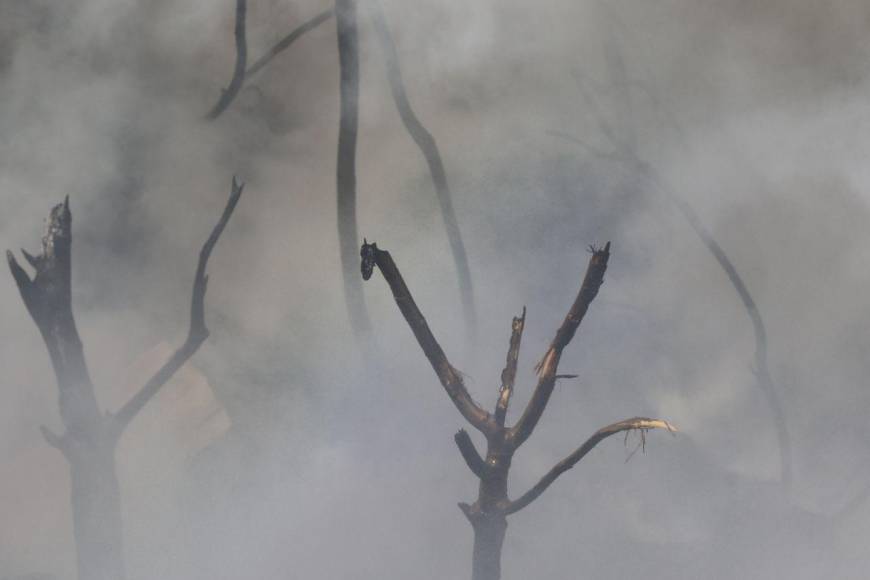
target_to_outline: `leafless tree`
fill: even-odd
[[[514,453],[532,434],[548,403],[558,379],[574,376],[558,374],[558,366],[564,350],[571,341],[603,281],[610,254],[610,244],[594,249],[579,292],[566,317],[537,367],[538,381],[530,400],[518,421],[511,427],[506,426],[506,417],[515,382],[519,350],[525,322],[525,308],[521,316],[513,319],[512,332],[496,405],[492,414],[471,398],[460,372],[452,366],[427,324],[389,253],[380,249],[374,244],[365,243],[361,250],[361,269],[364,280],[370,278],[376,265],[387,281],[397,305],[448,395],[462,416],[487,439],[485,459],[477,450],[469,434],[461,429],[455,436],[455,441],[468,467],[480,480],[478,499],[472,504],[460,503],[459,506],[471,524],[474,532],[473,580],[497,580],[500,576],[502,547],[507,527],[507,517],[531,504],[563,473],[575,465],[601,441],[616,433],[638,430],[643,438],[648,430],[658,428],[677,431],[668,421],[638,417],[618,422],[599,429],[575,451],[558,463],[529,490],[513,501],[508,497],[508,476]]]
[[[142,409],[199,348],[209,335],[205,322],[204,301],[208,279],[206,268],[211,253],[235,208],[244,188],[234,178],[230,197],[222,215],[201,250],[193,284],[189,330],[185,341],[147,383],[115,413],[105,413],[100,410],[73,315],[71,296],[72,249],[72,220],[68,199],[51,209],[42,243],[42,252],[35,257],[22,249],[22,254],[36,272],[32,278],[8,250],[7,260],[26,307],[42,336],[48,351],[58,385],[60,414],[65,430],[60,435],[43,426],[41,430],[47,442],[61,452],[69,464],[72,489],[71,501],[79,580],[122,580],[125,576],[120,489],[115,468],[115,448],[126,428]]]

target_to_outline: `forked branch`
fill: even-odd
[[[511,502],[506,512],[508,514],[516,513],[534,501],[563,473],[569,470],[580,461],[601,441],[620,432],[635,430],[639,430],[643,438],[647,430],[655,429],[665,429],[672,433],[678,432],[676,428],[668,422],[663,420],[637,417],[612,424],[600,429],[576,450],[553,467],[537,484],[515,501]]]
[[[235,28],[236,60],[231,81],[227,88],[223,90],[220,97],[207,116],[207,120],[215,120],[229,105],[239,92],[244,82],[246,69],[247,57],[246,24],[246,0],[236,0]]]
[[[441,347],[430,330],[426,321],[413,298],[389,252],[380,250],[375,244],[365,242],[360,250],[362,278],[367,281],[371,276],[375,265],[379,268],[390,288],[396,303],[445,390],[463,417],[476,428],[486,434],[492,432],[495,426],[492,416],[473,400],[467,390],[461,374],[451,365]]]
[[[226,206],[221,216],[201,250],[192,291],[190,324],[187,338],[183,344],[155,374],[114,416],[113,432],[115,436],[120,436],[126,427],[139,412],[157,393],[160,389],[193,355],[207,338],[209,333],[205,323],[204,302],[208,280],[206,273],[207,264],[212,251],[225,228],[241,196],[244,186],[233,177],[231,192]]]
[[[306,33],[316,28],[331,17],[334,12],[331,8],[320,13],[297,27],[271,47],[267,52],[239,74],[238,64],[239,60],[239,22],[237,9],[236,30],[237,56],[236,68],[234,72],[233,81],[240,76],[240,81],[232,93],[229,88],[223,92],[220,99],[207,116],[208,120],[213,120],[220,116],[230,105],[245,84],[247,84],[251,77],[261,70],[282,52],[291,46],[297,40]],[[229,87],[233,87],[232,80]],[[240,33],[245,34],[244,29]],[[245,57],[247,52],[245,46]]]
[[[559,362],[564,348],[571,342],[591,303],[602,285],[610,253],[610,242],[598,250],[594,248],[579,292],[564,321],[558,330],[545,355],[536,367],[539,378],[535,391],[517,424],[511,429],[508,438],[510,445],[515,449],[522,445],[534,430],[546,407],[556,382]]]
[[[520,317],[514,317],[512,321],[512,332],[509,344],[508,352],[506,358],[506,365],[501,374],[501,385],[495,412],[495,418],[496,424],[500,427],[504,426],[510,400],[514,387],[517,369],[518,359],[526,313],[526,309],[524,306]]]

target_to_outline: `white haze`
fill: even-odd
[[[591,578],[864,578],[870,562],[870,501],[835,521],[828,517],[870,485],[869,360],[870,208],[870,5],[860,0],[723,0],[636,2],[391,0],[385,3],[413,106],[441,145],[474,275],[479,319],[478,343],[467,345],[450,253],[427,168],[397,117],[363,0],[359,205],[360,233],[392,253],[453,364],[465,373],[475,399],[493,405],[512,316],[529,307],[514,416],[534,386],[533,367],[575,296],[591,244],[614,243],[606,282],[561,365],[580,379],[561,382],[537,431],[515,458],[510,489],[516,496],[601,425],[636,415],[665,417],[683,430],[678,436],[649,433],[645,451],[625,461],[638,439],[609,438],[527,510],[511,517],[503,557],[504,580]],[[102,407],[114,410],[123,400],[126,369],[157,344],[183,337],[196,252],[224,205],[233,173],[248,183],[245,194],[213,257],[206,314],[213,336],[192,361],[208,378],[234,426],[208,448],[179,462],[160,412],[144,412],[119,451],[129,579],[460,579],[470,575],[471,530],[455,503],[474,500],[477,485],[451,441],[462,423],[401,318],[379,273],[364,286],[382,362],[363,361],[351,338],[342,296],[335,228],[334,166],[338,115],[338,67],[333,20],[306,35],[259,74],[218,122],[202,120],[232,72],[233,1],[1,0],[0,13],[0,246],[36,250],[47,210],[69,193],[74,217],[74,304]],[[60,426],[54,381],[45,349],[9,275],[0,275],[0,578],[39,573],[75,578],[65,461],[39,436],[38,425]],[[752,375],[752,326],[727,278],[673,206],[623,167],[549,133],[562,130],[603,151],[609,148],[577,80],[600,97],[602,115],[636,130],[640,154],[691,203],[742,274],[768,325],[771,371],[786,408],[794,448],[795,486],[788,497],[777,484],[779,459],[770,410]],[[253,57],[328,4],[312,1],[250,0],[247,35]],[[606,47],[620,47],[630,87],[612,86]],[[630,91],[630,119],[615,105]]]

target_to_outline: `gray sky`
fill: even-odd
[[[532,369],[574,298],[593,243],[614,243],[607,280],[560,367],[580,377],[560,384],[537,431],[515,457],[510,488],[517,496],[603,424],[640,414],[667,418],[683,430],[677,437],[652,432],[645,450],[626,461],[638,438],[607,440],[510,523],[503,562],[505,580],[591,578],[864,578],[869,564],[870,501],[836,520],[829,517],[870,484],[868,409],[870,176],[865,156],[870,139],[870,6],[859,0],[722,0],[639,2],[384,0],[412,103],[441,146],[474,276],[480,325],[478,344],[466,344],[455,276],[432,183],[391,102],[380,53],[361,2],[362,82],[358,177],[360,233],[392,253],[441,343],[478,401],[494,404],[512,316],[529,307],[513,417],[535,384]],[[352,342],[341,293],[334,215],[338,82],[334,21],[322,25],[269,65],[215,124],[201,120],[231,75],[233,2],[1,0],[0,10],[0,244],[36,250],[47,210],[69,193],[74,217],[74,297],[77,320],[103,408],[114,409],[124,400],[144,356],[181,340],[197,251],[225,203],[233,173],[247,182],[246,193],[211,261],[207,314],[213,337],[193,361],[233,424],[206,449],[191,446],[192,415],[177,401],[196,379],[170,384],[124,439],[119,453],[130,578],[452,579],[468,577],[472,531],[455,504],[476,497],[476,482],[454,448],[452,433],[464,426],[416,345],[379,274],[364,286],[382,358],[379,372],[365,366]],[[55,384],[43,345],[9,275],[0,276],[0,367],[0,577],[39,572],[72,579],[74,563],[65,464],[39,437],[39,424],[59,427]],[[722,271],[670,202],[612,157],[598,118],[605,118],[700,216],[741,272],[768,325],[772,376],[785,405],[794,448],[795,484],[789,496],[776,484],[779,460],[771,413],[754,381],[752,326]],[[249,0],[248,39],[253,57],[328,4],[313,1]],[[586,147],[552,136],[552,130],[574,135]],[[613,73],[621,58],[625,79]]]

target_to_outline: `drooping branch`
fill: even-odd
[[[207,338],[209,333],[205,323],[204,302],[208,280],[206,268],[211,253],[227,224],[241,196],[244,186],[233,178],[230,196],[221,216],[201,250],[195,275],[191,300],[190,324],[186,340],[175,352],[172,356],[155,374],[113,417],[113,429],[115,436],[120,436],[132,420],[160,389],[193,355]]]
[[[374,266],[378,267],[390,288],[396,303],[445,390],[464,418],[476,428],[486,434],[492,432],[495,426],[492,416],[471,398],[465,386],[461,373],[451,365],[441,347],[430,330],[426,321],[416,304],[389,252],[381,250],[375,244],[365,242],[360,250],[362,278],[367,281],[373,273]]]
[[[206,118],[213,120],[220,116],[230,105],[240,92],[241,88],[248,83],[253,76],[261,70],[282,52],[291,46],[297,40],[306,33],[316,28],[330,18],[334,12],[331,8],[320,13],[297,27],[271,47],[268,51],[245,70],[239,87],[231,94],[227,95],[227,102],[218,110],[217,104]],[[223,99],[228,90],[220,97]]]
[[[68,431],[96,427],[93,423],[100,415],[82,345],[73,316],[71,296],[71,271],[72,219],[68,196],[64,202],[53,207],[50,213],[42,241],[42,252],[36,257],[22,250],[22,254],[35,271],[33,280],[18,263],[13,254],[7,250],[7,261],[27,309],[38,328],[46,345],[57,381],[60,398],[59,402],[61,418]]]
[[[402,75],[397,52],[384,12],[379,0],[369,0],[373,27],[383,52],[388,80],[394,102],[405,127],[426,160],[439,202],[457,273],[464,313],[469,325],[473,340],[476,333],[476,318],[472,280],[466,251],[452,200],[452,193],[449,186],[442,158],[435,139],[422,123],[411,106]]]
[[[651,429],[665,429],[672,433],[678,430],[668,422],[663,420],[637,417],[612,424],[600,429],[576,450],[553,467],[542,479],[523,495],[511,503],[505,513],[509,514],[516,513],[534,501],[562,474],[570,469],[585,457],[599,442],[619,432],[637,430],[641,432],[641,437],[645,437],[645,432]]]
[[[514,317],[512,321],[512,332],[509,344],[508,352],[506,358],[506,365],[501,374],[501,385],[495,412],[495,420],[497,425],[501,427],[505,426],[505,421],[514,387],[517,369],[518,359],[526,313],[526,309],[524,306],[520,317]]]
[[[546,407],[556,382],[558,367],[563,350],[571,342],[591,303],[597,294],[603,281],[610,253],[610,242],[601,249],[594,248],[579,292],[565,319],[557,332],[546,353],[536,367],[539,377],[535,390],[519,421],[509,432],[508,441],[515,450],[531,435]]]
[[[240,90],[244,82],[246,69],[247,57],[246,26],[246,0],[236,0],[235,26],[234,30],[236,50],[236,60],[232,77],[230,83],[227,88],[223,90],[218,100],[206,117],[209,120],[215,120],[230,105]]]
[[[356,0],[336,0],[335,6],[340,72],[340,111],[336,175],[337,207],[337,225],[345,300],[352,329],[358,340],[363,342],[370,333],[371,326],[363,296],[362,285],[356,274],[356,254],[359,241],[357,223],[356,198],[356,155],[359,109],[359,50]]]
[[[738,271],[722,248],[702,223],[691,205],[663,185],[652,169],[645,165],[646,172],[652,183],[672,201],[725,273],[729,281],[737,293],[752,324],[755,342],[754,369],[758,385],[765,397],[773,415],[780,453],[780,479],[784,489],[789,491],[792,480],[792,454],[790,440],[784,408],[771,377],[768,364],[768,350],[766,329],[760,311]]]
[[[454,436],[455,443],[459,449],[462,456],[470,470],[481,480],[487,476],[487,465],[477,450],[469,434],[464,429],[460,429]]]
[[[622,98],[612,101],[623,105],[617,116],[621,123],[618,127],[605,117],[596,98],[587,88],[582,78],[578,78],[580,93],[587,107],[593,114],[603,135],[607,138],[613,148],[613,152],[603,153],[567,133],[555,131],[549,133],[588,149],[598,156],[620,163],[643,178],[666,199],[674,205],[723,270],[742,303],[753,327],[755,346],[754,368],[758,386],[762,392],[773,415],[773,421],[780,453],[780,480],[786,492],[790,489],[793,476],[791,444],[784,407],[769,371],[767,337],[765,326],[759,310],[742,278],[733,263],[703,223],[689,202],[680,196],[651,165],[641,158],[633,121],[630,92],[637,84],[630,81],[615,35],[611,32],[606,52],[611,81]],[[668,116],[669,124],[679,138],[678,142],[684,150],[688,150],[685,137],[677,120]],[[640,85],[639,87],[660,111],[666,113],[653,92]]]

